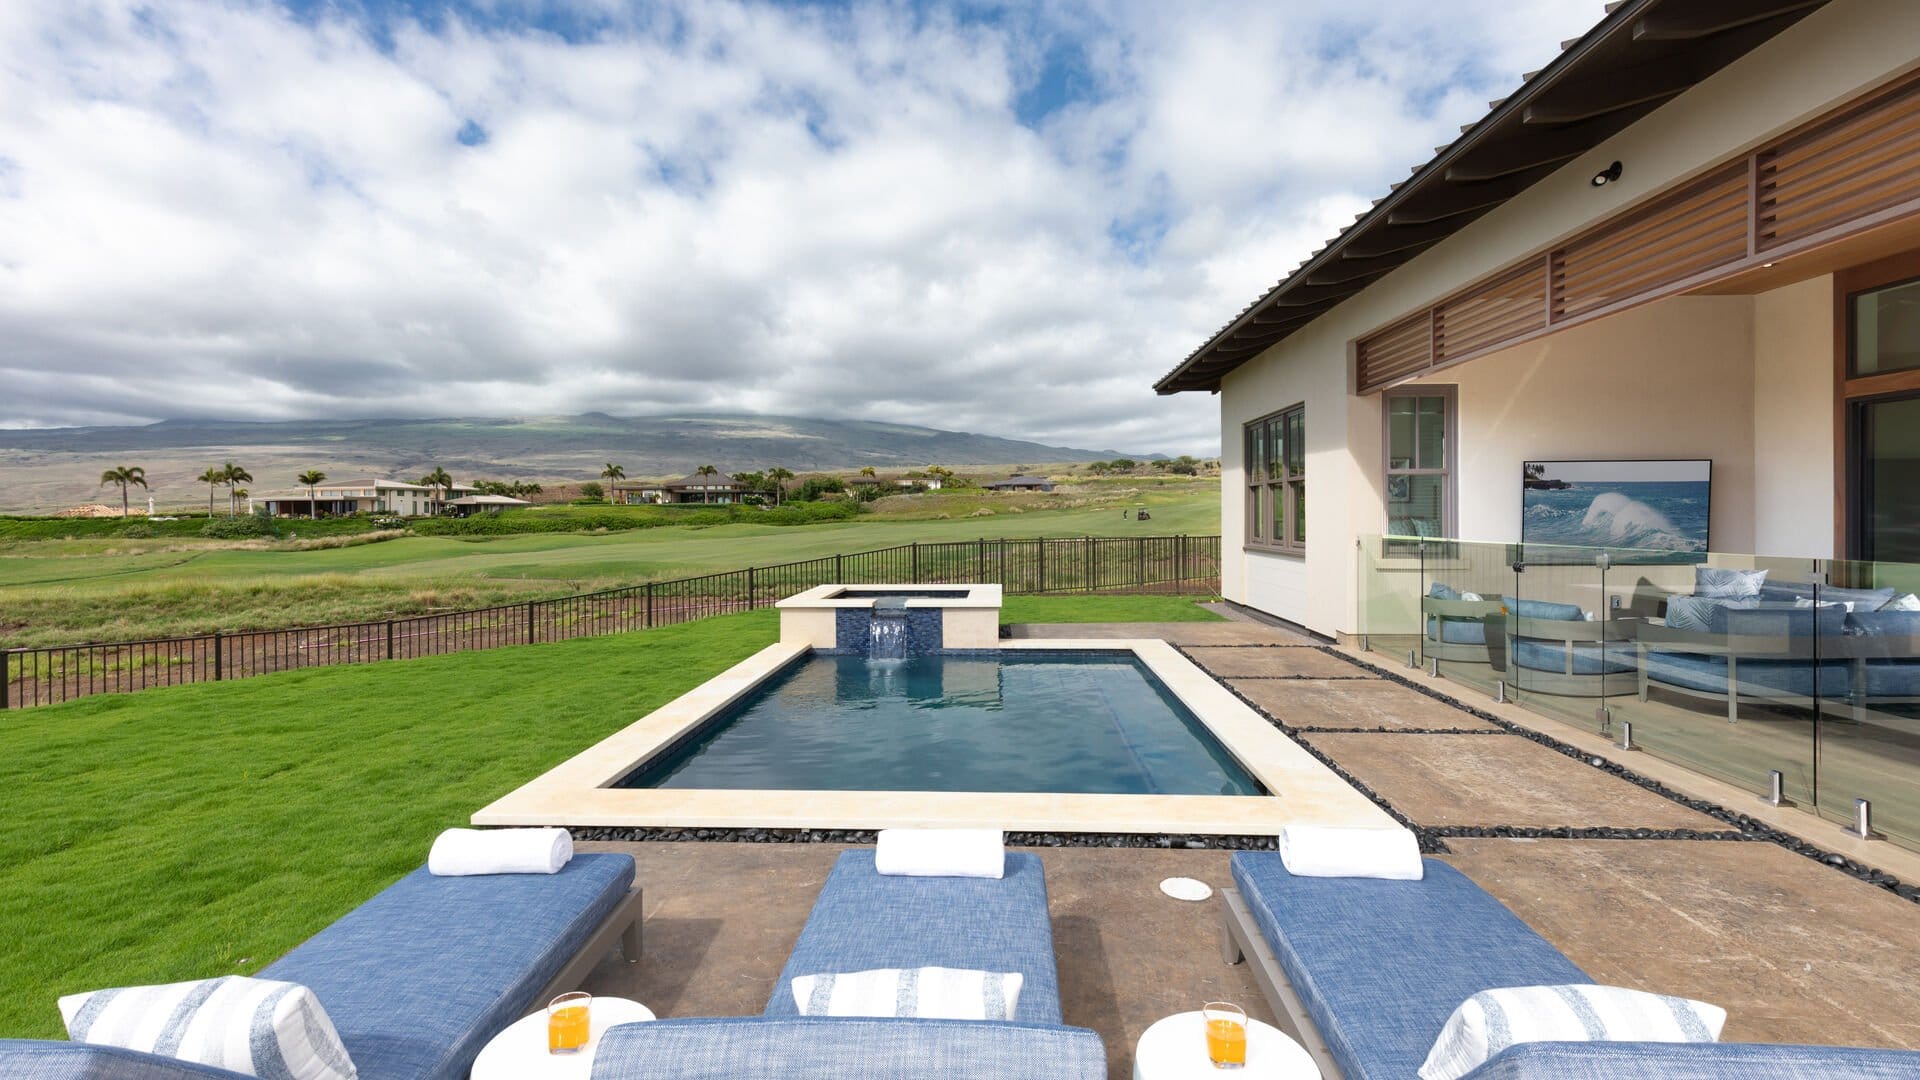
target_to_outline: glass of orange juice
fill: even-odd
[[[1245,1011],[1236,1005],[1225,1002],[1208,1002],[1202,1007],[1208,1055],[1213,1067],[1220,1069],[1238,1069],[1246,1065],[1247,1043],[1247,1029]]]
[[[548,1021],[549,1053],[554,1054],[572,1054],[584,1049],[590,1038],[590,1009],[591,995],[584,992],[569,992],[554,998],[548,1005]]]

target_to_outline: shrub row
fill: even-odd
[[[784,526],[853,519],[860,513],[860,507],[849,503],[823,503],[805,502],[764,509],[752,506],[547,508],[477,515],[472,517],[417,520],[411,523],[412,532],[421,535],[456,536],[479,536],[607,530],[616,531],[664,526],[710,526],[734,523],[752,523]]]

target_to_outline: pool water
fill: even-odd
[[[1263,795],[1265,791],[1136,657],[1120,653],[1037,653],[1021,651],[979,655],[926,655],[888,662],[848,655],[815,655],[798,662],[614,785],[645,788]]]

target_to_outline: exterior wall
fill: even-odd
[[[1920,4],[1907,0],[1846,0],[1829,5],[1410,262],[1225,378],[1221,395],[1222,449],[1223,594],[1325,633],[1352,632],[1355,618],[1355,537],[1380,530],[1381,397],[1351,395],[1351,342],[1473,280],[1561,241],[1595,221],[1772,137],[1918,64],[1911,43],[1920,39]],[[1748,432],[1738,436],[1722,423],[1698,440],[1747,447],[1745,475],[1728,476],[1716,454],[1716,494],[1744,489],[1753,517],[1721,526],[1716,506],[1715,547],[1736,543],[1811,546],[1815,518],[1831,530],[1831,434],[1811,452],[1827,456],[1817,511],[1810,514],[1797,493],[1810,483],[1819,462],[1784,462],[1782,447],[1754,453],[1755,426],[1781,423],[1783,410],[1799,399],[1825,408],[1833,396],[1830,380],[1811,399],[1797,398],[1793,380],[1755,393],[1750,379],[1734,411]],[[1309,554],[1297,561],[1245,551],[1240,423],[1299,401],[1307,403]],[[1769,329],[1784,321],[1810,336],[1803,296],[1788,288],[1768,302],[1739,297]],[[1622,180],[1595,190],[1587,180],[1614,159],[1626,164]],[[1609,455],[1635,448],[1641,427],[1614,426]],[[1784,475],[1793,486],[1770,492],[1761,504],[1755,471]],[[1493,517],[1470,507],[1462,491],[1462,528],[1490,529]],[[1462,381],[1489,356],[1436,376],[1434,381]],[[1789,363],[1788,349],[1771,344],[1762,371]],[[1470,452],[1477,434],[1467,427],[1462,449]],[[1666,394],[1656,382],[1645,389],[1648,400]],[[1517,529],[1517,511],[1493,509],[1504,514]],[[1517,481],[1507,499],[1517,507]],[[1794,380],[1814,377],[1796,368]]]
[[[1832,276],[1823,276],[1754,296],[1754,356],[1755,552],[1774,555],[1828,558],[1836,556],[1832,512],[1836,471],[1833,396],[1834,309]]]
[[[1536,459],[1709,458],[1713,460],[1711,542],[1716,550],[1748,552],[1755,543],[1754,371],[1753,298],[1743,296],[1678,297],[1563,331],[1437,373],[1430,381],[1458,386],[1458,470],[1455,478],[1459,539],[1499,543],[1520,538],[1523,462]],[[1375,460],[1363,463],[1374,491],[1383,483],[1379,428],[1372,433]],[[1376,501],[1370,532],[1384,530],[1384,508]],[[1355,431],[1357,451],[1367,433]]]

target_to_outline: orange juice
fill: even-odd
[[[549,1051],[556,1054],[576,1052],[585,1046],[590,1036],[589,1008],[585,1003],[553,1009],[549,1013]]]
[[[1220,1018],[1209,1018],[1206,1022],[1206,1035],[1209,1058],[1217,1066],[1240,1067],[1246,1063],[1247,1032],[1244,1024],[1236,1020]]]

